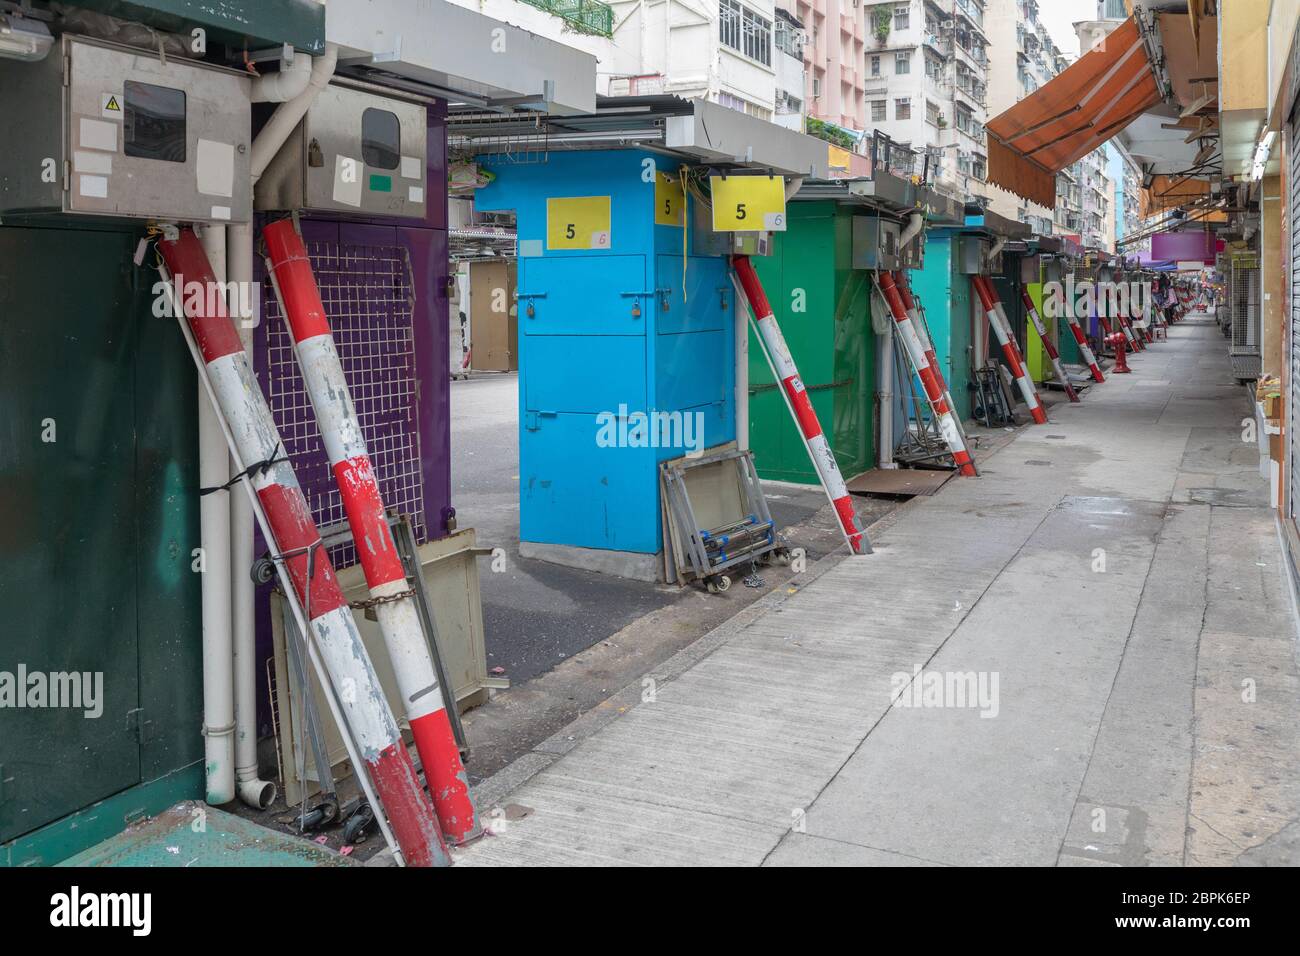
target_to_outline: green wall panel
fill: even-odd
[[[157,274],[131,264],[138,232],[108,228],[4,227],[0,229],[0,313],[6,327],[0,367],[0,595],[7,610],[7,637],[0,645],[0,673],[90,673],[89,686],[103,687],[90,717],[83,706],[0,709],[0,843],[150,780],[170,773],[201,758],[201,652],[198,575],[192,572],[190,551],[198,545],[195,376],[175,320],[152,317],[148,292]]]
[[[756,259],[757,269],[800,375],[843,474],[848,478],[874,465],[875,338],[870,319],[870,283],[867,273],[851,268],[852,213],[832,202],[791,203],[787,232],[777,234],[772,256]],[[751,329],[749,347],[750,395],[750,442],[761,477],[811,484],[819,482],[800,435],[790,416],[756,334]]]

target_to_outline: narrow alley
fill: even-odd
[[[481,786],[480,798],[498,823],[493,836],[455,855],[460,864],[1043,865],[1295,864],[1300,861],[1299,698],[1292,605],[1284,559],[1254,445],[1242,441],[1252,410],[1246,391],[1236,385],[1216,327],[1202,314],[1169,329],[1170,342],[1131,359],[1134,375],[1113,375],[1082,404],[1054,404],[1049,428],[1026,429],[984,463],[980,482],[951,482],[934,498],[918,498],[873,528],[875,555],[829,557],[737,619],[717,629]],[[896,677],[925,673],[996,675],[996,704],[963,707],[891,707]]]

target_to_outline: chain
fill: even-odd
[[[349,602],[349,607],[355,610],[363,610],[370,609],[378,605],[396,602],[415,595],[414,588],[390,595]]]

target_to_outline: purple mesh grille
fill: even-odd
[[[385,506],[410,516],[418,543],[428,540],[421,463],[413,325],[414,299],[409,254],[403,247],[355,245],[330,241],[310,241],[306,245]],[[273,415],[318,527],[347,520],[293,350],[293,342],[268,279],[263,282],[263,320],[266,329],[268,372],[264,382]],[[335,567],[346,567],[357,562],[353,546],[341,545],[330,550]]]

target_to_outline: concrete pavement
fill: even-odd
[[[1136,374],[1110,377],[1079,405],[1055,405],[1048,425],[1025,429],[982,465],[982,478],[950,482],[935,498],[915,500],[877,525],[875,555],[825,559],[536,747],[481,788],[479,801],[497,833],[456,854],[462,865],[525,864],[1006,864],[1065,865],[1259,864],[1300,862],[1300,685],[1291,589],[1254,447],[1242,441],[1242,421],[1252,416],[1246,393],[1232,381],[1224,340],[1208,318],[1173,326],[1169,339],[1130,359]]]

